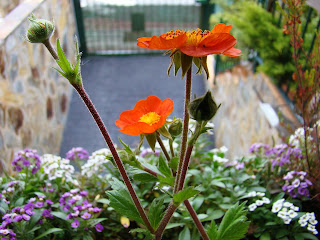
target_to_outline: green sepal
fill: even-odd
[[[207,56],[203,57],[200,57],[201,63],[202,66],[206,73],[207,79],[209,78],[209,72],[207,64]]]
[[[133,152],[132,151],[130,147],[121,140],[121,138],[119,138],[120,143],[124,146],[123,151],[127,153],[127,159],[125,155],[123,156],[119,156],[122,161],[125,159],[126,161],[124,162],[134,167],[136,167],[140,169],[142,169],[142,165],[141,164],[136,157],[135,153]]]
[[[155,151],[155,147],[157,139],[156,134],[157,134],[155,131],[154,133],[146,134],[145,135],[145,136],[150,147],[153,151]]]
[[[174,55],[173,57],[174,67],[175,65],[175,70],[174,72],[175,76],[176,76],[181,66],[181,54],[178,50]]]
[[[184,189],[173,195],[173,201],[175,206],[179,206],[182,202],[192,197],[193,197],[200,192],[199,190],[195,189],[192,187],[188,187]]]
[[[171,140],[172,140],[171,134],[170,134],[165,125],[162,126],[162,127],[157,130],[161,135]]]
[[[202,65],[199,57],[193,57],[193,62],[198,69],[199,70],[195,73],[197,74],[201,74],[202,70],[201,72],[202,68]]]
[[[182,79],[183,79],[185,75],[191,67],[192,65],[192,61],[193,57],[191,56],[189,56],[183,53],[181,53],[181,63],[182,75]]]
[[[77,50],[76,57],[76,64],[74,65],[70,64],[70,63],[67,59],[60,44],[59,39],[57,39],[57,45],[56,43],[57,48],[58,60],[56,60],[56,61],[59,66],[61,70],[55,69],[73,85],[83,86],[82,85],[81,70],[80,66],[81,60],[81,54],[79,51],[77,38],[75,38],[75,46]]]

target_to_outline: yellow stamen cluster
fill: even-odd
[[[165,39],[168,40],[172,39],[181,35],[185,33],[187,31],[179,30],[174,30],[176,31],[171,30],[171,31],[164,34]]]
[[[150,112],[146,114],[144,114],[144,115],[140,117],[139,122],[143,122],[146,123],[151,126],[154,124],[159,122],[161,117],[161,116],[154,112]]]
[[[210,31],[207,30],[203,31],[202,30],[198,28],[198,29],[190,31],[187,31],[187,38],[188,36],[187,44],[195,45],[195,46],[199,44],[199,42],[205,38],[209,35],[210,35]]]

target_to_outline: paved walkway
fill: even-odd
[[[135,146],[139,140],[139,136],[130,136],[120,133],[114,123],[122,111],[132,109],[138,100],[145,99],[150,95],[156,95],[161,99],[170,98],[174,101],[175,105],[173,113],[169,117],[175,116],[179,117],[183,117],[184,91],[184,80],[181,80],[180,75],[176,77],[173,76],[167,77],[167,70],[170,60],[168,56],[156,56],[122,56],[100,57],[90,57],[83,59],[82,73],[84,86],[101,116],[114,142],[119,145],[119,137],[131,146]],[[106,146],[105,142],[94,121],[79,96],[74,92],[71,102],[68,119],[65,130],[60,152],[61,156],[65,156],[65,153],[73,147],[85,147],[90,153]],[[202,95],[205,91],[204,80],[203,75],[193,76],[192,94]]]

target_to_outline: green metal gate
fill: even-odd
[[[203,21],[204,9],[204,4],[210,5],[206,3],[199,4],[197,0],[73,0],[76,14],[81,51],[86,55],[132,54],[147,53],[154,53],[154,50],[145,49],[137,47],[137,38],[141,37],[157,35],[176,29],[183,29],[188,30],[198,28]]]

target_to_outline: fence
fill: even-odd
[[[156,52],[153,50],[143,49],[136,46],[137,38],[147,36],[159,35],[174,29],[194,29],[198,28],[201,22],[202,12],[201,4],[193,0],[100,0],[74,0],[77,18],[81,49],[86,54],[121,54],[144,53]]]

